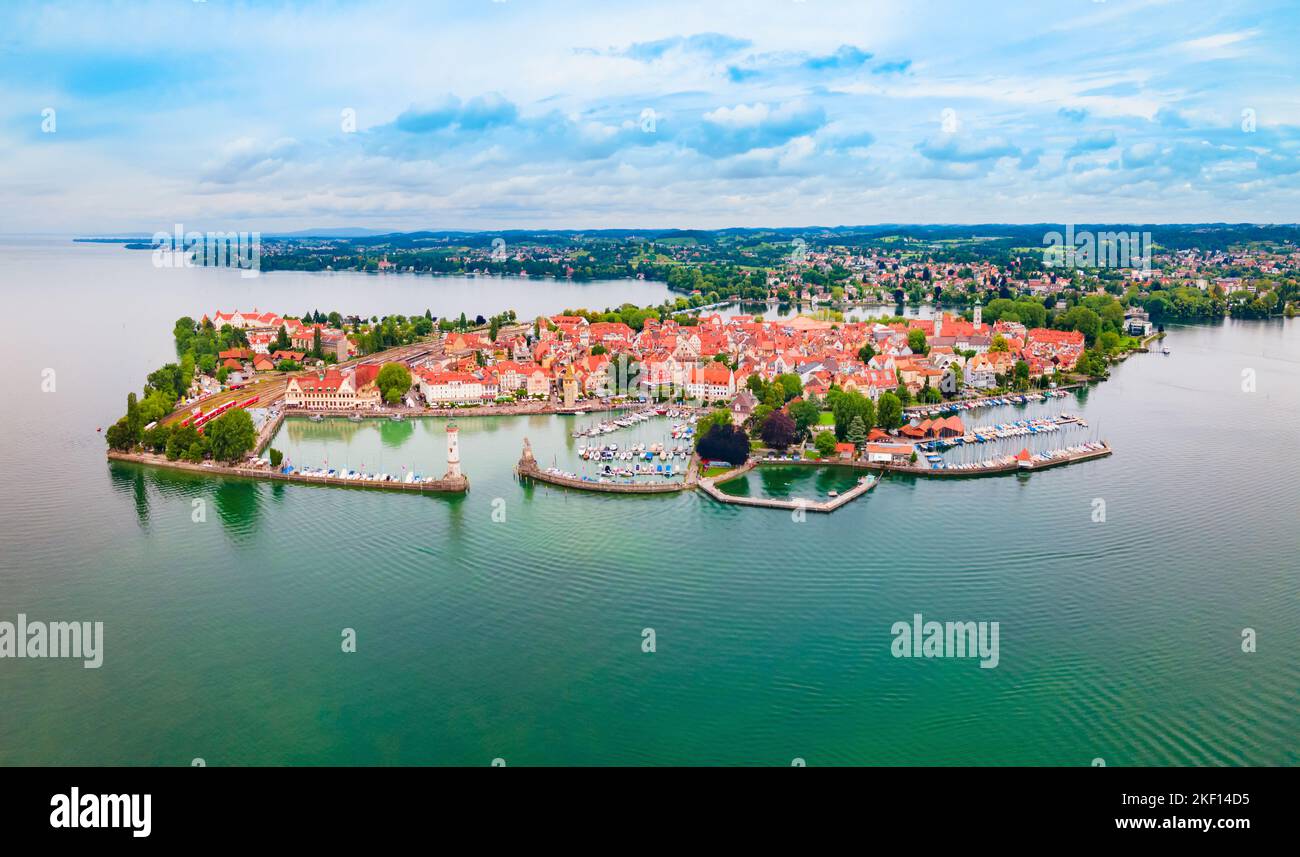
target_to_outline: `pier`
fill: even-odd
[[[788,499],[740,497],[727,494],[717,487],[718,483],[729,481],[743,475],[763,463],[752,459],[746,464],[713,478],[704,478],[699,481],[699,488],[717,502],[753,507],[770,508],[794,511],[799,510],[821,513],[831,513],[871,490],[879,483],[879,476],[864,475],[855,486],[836,497],[823,501],[810,501],[802,498]],[[836,466],[833,462],[827,466]]]
[[[898,465],[882,463],[867,463],[860,465],[872,469],[907,474],[923,477],[950,478],[975,477],[1020,472],[1029,473],[1100,458],[1113,454],[1113,448],[1103,441],[1100,449],[1070,452],[1062,456],[1039,462],[1022,463],[1017,460],[985,466],[980,466],[960,469],[934,468],[917,465]]]
[[[466,493],[469,488],[468,478],[463,475],[445,476],[441,479],[408,483],[400,481],[385,481],[374,479],[348,479],[340,477],[307,475],[298,473],[285,473],[265,467],[220,464],[212,462],[197,463],[179,460],[171,461],[164,456],[146,453],[127,453],[110,450],[107,455],[109,460],[182,470],[210,476],[236,477],[301,484],[423,493]]]
[[[1045,390],[1033,390],[970,398],[949,400],[932,404],[909,405],[903,408],[905,417],[924,417],[937,410],[944,414],[955,414],[965,410],[987,407],[1002,406],[1004,400],[1011,400],[1022,396],[1029,397],[1037,396],[1042,398],[1030,398],[1024,402],[1008,401],[1007,405],[1021,405],[1046,401],[1051,398],[1060,398],[1048,394],[1074,390],[1086,387],[1087,382],[1076,382]]]

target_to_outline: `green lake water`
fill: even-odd
[[[576,465],[574,427],[589,418],[517,417],[458,420],[469,494],[451,497],[228,480],[105,462],[101,435],[148,372],[169,358],[173,318],[233,305],[283,310],[468,310],[430,279],[261,278],[253,284],[210,272],[159,272],[125,250],[54,245],[5,247],[4,290],[23,318],[46,319],[73,308],[83,322],[71,338],[38,323],[18,325],[3,341],[9,407],[0,414],[0,617],[105,622],[104,666],[92,671],[73,661],[0,659],[0,764],[312,764],[674,764],[975,764],[1146,765],[1297,764],[1300,729],[1300,527],[1295,526],[1300,487],[1300,321],[1232,322],[1170,329],[1171,355],[1137,355],[1107,383],[1044,408],[1082,413],[1090,425],[1061,441],[1105,437],[1117,452],[1103,460],[1022,476],[945,481],[893,477],[837,512],[796,522],[788,512],[717,504],[701,493],[621,497],[519,484],[511,469],[527,436],[544,464]],[[293,458],[442,473],[445,420],[392,423],[287,423],[275,442]],[[890,626],[918,612],[927,619],[1000,622],[1000,665],[986,670],[970,659],[894,659]],[[496,309],[542,299],[564,306],[621,303],[600,291],[653,284],[566,285],[544,296],[519,292],[540,284],[497,283]],[[760,470],[742,484],[761,494],[831,490],[820,471]],[[57,393],[40,392],[44,368],[57,369]],[[1258,633],[1258,652],[1241,652],[1242,629]],[[341,652],[342,629],[356,630],[357,652]],[[656,652],[642,652],[643,629],[655,630]],[[1256,392],[1242,392],[1244,369],[1254,370]]]
[[[810,502],[827,502],[830,490],[842,493],[854,487],[866,471],[844,467],[801,465],[764,464],[751,470],[739,477],[718,484],[718,488],[725,493],[733,496],[783,500],[804,499]]]

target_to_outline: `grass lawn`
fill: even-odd
[[[710,467],[705,469],[701,474],[702,477],[711,478],[719,476],[729,471],[734,468],[728,467]]]
[[[818,425],[821,426],[833,426],[835,421],[833,412],[824,411],[819,414]]]

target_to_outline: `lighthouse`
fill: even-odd
[[[458,428],[454,422],[449,422],[446,429],[447,441],[447,463],[448,469],[444,478],[461,478],[458,433]]]

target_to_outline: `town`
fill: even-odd
[[[1008,227],[1013,236],[998,243],[877,235],[854,247],[834,232],[793,239],[785,248],[768,235],[741,239],[703,233],[643,240],[632,236],[486,243],[476,248],[409,251],[391,237],[367,248],[377,273],[437,271],[449,264],[468,274],[581,277],[613,273],[661,277],[678,296],[657,305],[568,310],[527,319],[510,310],[491,317],[373,316],[314,310],[297,315],[224,308],[178,320],[173,331],[179,360],[151,374],[141,396],[130,394],[127,415],[105,432],[111,455],[156,463],[421,490],[468,490],[451,431],[447,472],[441,477],[294,468],[269,443],[286,417],[312,420],[550,414],[594,417],[574,437],[595,437],[658,415],[675,419],[669,443],[585,443],[577,454],[593,471],[540,466],[528,447],[515,470],[526,478],[587,490],[676,491],[699,486],[725,502],[715,487],[760,464],[798,462],[945,477],[1021,472],[1109,455],[1113,449],[1099,438],[1053,446],[1001,443],[1085,428],[1088,423],[1067,412],[979,424],[979,408],[1052,401],[1107,377],[1114,362],[1161,345],[1165,322],[1206,317],[1294,314],[1300,251],[1265,234],[1244,245],[1233,232],[1208,251],[1187,246],[1177,231],[1143,251],[1141,267],[1106,268],[1118,231],[1086,232],[1089,268],[1065,267],[1038,250],[1010,247],[1026,228]],[[268,259],[336,261],[337,242],[292,242],[270,248]],[[575,242],[595,267],[573,268]],[[832,495],[813,511],[837,509],[843,500]]]

